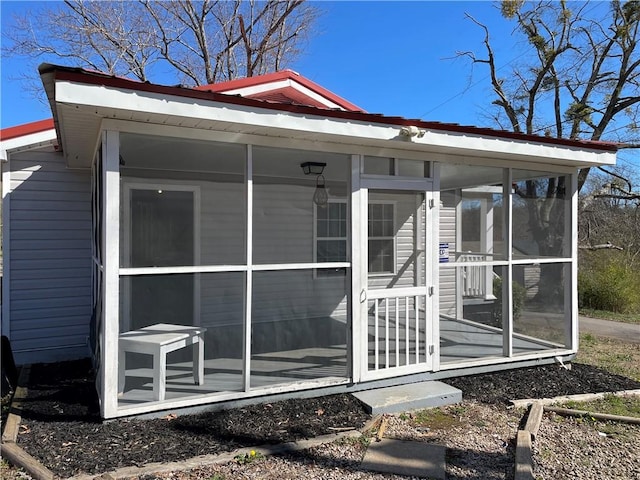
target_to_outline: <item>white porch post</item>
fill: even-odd
[[[0,331],[11,340],[12,337],[10,327],[10,300],[11,296],[10,292],[11,270],[10,265],[11,249],[9,245],[11,237],[10,228],[11,228],[10,213],[11,191],[11,171],[8,154],[5,150],[0,150],[0,171],[2,182],[2,239],[3,265],[3,276],[1,297],[3,300],[0,311]]]
[[[494,236],[494,215],[493,198],[492,194],[486,194],[482,199],[480,205],[480,222],[481,226],[480,245],[480,252],[487,254],[486,260],[493,261],[494,243],[493,234]],[[493,289],[493,270],[491,266],[482,267],[484,275],[484,300],[494,300]]]
[[[253,152],[252,145],[247,145],[246,171],[245,180],[246,190],[245,194],[246,202],[246,264],[247,268],[245,282],[245,311],[244,326],[243,330],[244,334],[243,355],[243,391],[248,392],[251,387],[251,339],[252,327],[251,322],[252,318],[253,252],[253,176]]]
[[[103,195],[103,203],[105,210],[103,216],[102,242],[104,255],[103,260],[103,300],[104,304],[100,335],[102,339],[101,373],[103,386],[101,404],[101,413],[104,418],[110,418],[116,416],[117,410],[117,382],[118,362],[125,360],[118,357],[119,311],[119,251],[120,207],[119,162],[119,131],[104,131],[102,135]]]
[[[503,300],[502,311],[503,343],[503,355],[510,358],[513,354],[513,282],[512,248],[513,204],[512,169],[505,169],[503,176],[503,194],[505,207],[504,216],[504,226],[503,233],[505,253],[508,264],[503,271],[502,288],[501,296]]]
[[[362,247],[364,243],[361,225],[363,216],[366,212],[366,199],[362,200],[363,195],[360,184],[360,155],[351,155],[351,197],[350,208],[351,248],[350,252],[351,260],[351,365],[351,376],[354,383],[361,382],[363,373],[362,369],[366,363],[367,347],[366,349],[367,335],[366,299],[362,299],[365,289],[367,276],[366,267],[366,249],[363,253]],[[365,306],[361,305],[364,300]]]
[[[462,252],[462,189],[456,189],[454,194],[455,196],[455,239],[454,262],[458,262],[461,257],[460,252]],[[463,302],[464,288],[464,284],[462,276],[463,271],[461,267],[455,267],[456,275],[455,274],[456,283],[455,287],[456,293],[456,318],[460,319],[464,318]]]
[[[570,204],[569,213],[565,219],[565,239],[563,257],[571,257],[571,263],[564,268],[565,314],[565,345],[572,350],[577,350],[579,341],[578,298],[578,175],[575,173],[568,175],[568,180],[566,186],[566,194],[570,199]]]
[[[440,273],[439,256],[435,253],[439,251],[440,231],[440,164],[434,162],[432,165],[433,171],[433,186],[431,195],[433,208],[427,208],[427,216],[425,228],[425,235],[427,235],[425,252],[426,258],[426,278],[431,280],[433,288],[431,298],[431,308],[430,312],[432,316],[431,331],[431,340],[434,347],[432,358],[432,371],[440,371],[440,309],[439,305],[440,287]]]

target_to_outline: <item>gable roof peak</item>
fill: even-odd
[[[304,105],[320,108],[364,112],[364,110],[291,69],[282,70],[261,75],[241,78],[213,84],[204,85],[194,88],[198,90],[233,95],[238,95],[243,97],[277,103]]]

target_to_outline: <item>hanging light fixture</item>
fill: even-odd
[[[325,184],[325,179],[323,173],[326,163],[320,162],[305,162],[300,165],[305,175],[315,174],[317,176],[316,183],[316,189],[313,196],[313,202],[320,207],[325,207],[328,202],[328,193]]]
[[[328,194],[327,190],[325,186],[325,180],[323,175],[318,175],[316,182],[316,189],[313,196],[313,201],[317,206],[321,207],[325,207],[328,202]]]

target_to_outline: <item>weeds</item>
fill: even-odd
[[[238,464],[243,465],[251,463],[264,457],[261,453],[254,450],[249,451],[251,452],[235,455],[234,459]]]
[[[577,355],[576,362],[586,364],[593,365],[613,373],[617,374],[640,381],[640,345],[628,343],[619,340],[597,337],[590,334],[580,334],[580,347]]]

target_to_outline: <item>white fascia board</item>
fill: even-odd
[[[431,152],[435,151],[517,161],[535,161],[541,164],[583,166],[615,164],[616,152],[606,152],[575,147],[533,143],[502,138],[475,136],[461,133],[426,130],[423,137],[408,140],[400,135],[401,126],[313,115],[297,114],[284,111],[167,95],[64,81],[56,83],[56,101],[60,103],[142,113],[165,115],[169,118],[185,118],[224,123],[224,131],[250,132],[254,129],[268,129],[276,136],[280,130],[282,135],[294,138],[299,135],[309,138],[310,134],[319,140],[330,138],[337,143],[359,144],[365,146],[392,142],[394,148],[413,151]]]
[[[30,150],[51,145],[57,140],[55,128],[52,129],[25,135],[7,140],[0,141],[0,160],[7,161],[9,154],[17,152]]]
[[[240,87],[235,89],[221,91],[217,93],[228,95],[236,95],[245,96],[252,95],[265,92],[266,91],[271,91],[271,90],[284,88],[291,85],[289,79],[282,79],[282,80],[244,87]]]
[[[329,108],[344,110],[341,106],[329,100],[325,97],[321,95],[293,80],[289,79],[284,79],[278,81],[266,83],[264,84],[238,88],[231,90],[219,92],[222,94],[248,96],[283,88],[290,87],[319,102]]]

